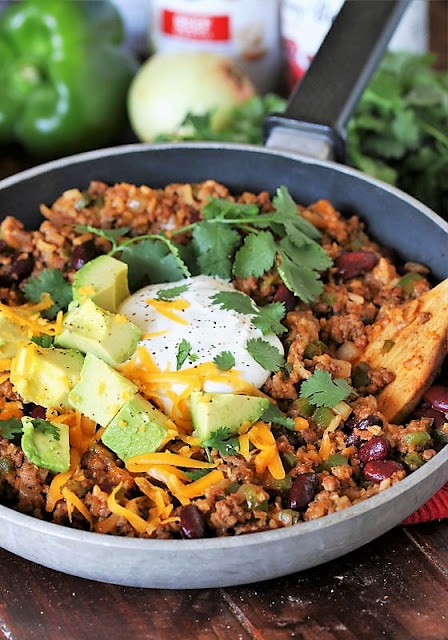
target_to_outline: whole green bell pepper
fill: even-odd
[[[0,145],[17,141],[32,155],[52,157],[73,153],[105,145],[113,139],[125,122],[127,90],[135,69],[135,63],[131,55],[120,48],[124,35],[121,18],[116,8],[107,0],[23,0],[9,5],[0,16]]]

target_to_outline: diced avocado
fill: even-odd
[[[91,354],[87,354],[80,375],[80,380],[69,394],[68,399],[70,405],[102,426],[107,426],[123,406],[127,402],[137,393],[138,387],[100,359]]]
[[[31,402],[49,408],[69,407],[68,394],[78,381],[85,357],[79,351],[68,349],[44,348],[30,342],[19,349],[12,361],[11,366],[10,379],[15,389],[26,402]]]
[[[90,299],[79,306],[68,311],[64,318],[62,332],[55,337],[55,344],[67,348],[74,348],[86,353],[91,353],[113,366],[124,361],[132,355],[141,337],[141,330],[133,323],[128,320],[124,315],[111,313],[101,308]]]
[[[73,300],[82,302],[89,298],[100,307],[114,313],[123,300],[130,295],[127,276],[128,272],[128,268],[127,264],[110,256],[102,255],[86,263],[82,268],[77,271],[73,284]]]
[[[169,439],[174,435],[173,424],[167,416],[153,406],[141,394],[137,394],[127,402],[109,424],[102,436],[103,443],[108,447],[122,460],[138,455],[155,452]]]
[[[61,423],[56,424],[42,419],[34,419],[30,417],[23,417],[22,420],[23,433],[21,441],[21,446],[28,460],[36,465],[50,470],[56,472],[64,472],[68,470],[70,466],[69,427]]]
[[[19,325],[16,324],[7,318],[5,314],[0,311],[0,359],[8,359],[14,357],[20,347],[29,341],[29,338],[24,334]]]
[[[221,427],[225,427],[229,429],[231,435],[237,435],[241,426],[245,422],[255,423],[269,406],[269,400],[261,397],[228,393],[191,392],[190,401],[190,412],[194,428],[199,437],[203,440],[207,439],[211,434]]]

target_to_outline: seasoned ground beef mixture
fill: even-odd
[[[69,284],[86,263],[111,251],[120,259],[119,245],[139,236],[152,236],[146,250],[163,244],[163,252],[155,256],[162,264],[173,257],[173,245],[187,265],[191,263],[191,249],[196,250],[196,272],[230,279],[236,291],[249,295],[259,308],[281,311],[279,337],[284,348],[283,362],[273,365],[264,385],[253,393],[268,398],[277,409],[271,419],[243,423],[237,433],[221,432],[209,441],[201,442],[188,418],[172,419],[174,433],[155,453],[122,460],[101,442],[104,429],[79,410],[39,405],[22,396],[9,377],[14,357],[4,358],[1,349],[10,338],[0,325],[0,503],[25,514],[70,527],[118,536],[160,538],[230,536],[296,525],[347,508],[388,488],[432,458],[448,440],[446,371],[404,425],[390,424],[378,408],[376,395],[395,378],[388,369],[370,367],[362,358],[369,340],[369,328],[377,319],[430,289],[428,269],[423,265],[398,260],[390,249],[378,246],[366,233],[361,215],[346,219],[326,200],[305,207],[298,205],[296,215],[311,225],[305,229],[331,259],[314,270],[317,293],[301,294],[285,275],[287,228],[274,227],[251,227],[250,216],[271,214],[276,204],[267,192],[231,195],[226,187],[210,179],[200,184],[170,184],[164,189],[92,182],[85,193],[71,188],[51,206],[41,205],[43,220],[38,230],[28,231],[13,216],[2,219],[0,239],[0,313],[18,327],[17,331],[43,349],[51,348],[69,301],[57,300],[54,289],[36,300],[36,283],[42,273],[59,274]],[[25,415],[42,424],[67,424],[70,438],[70,468],[59,473],[29,460],[22,449],[21,420]],[[220,204],[221,226],[228,231],[231,226],[222,221],[237,216],[246,221],[232,225],[233,239],[223,233],[220,240],[230,242],[215,273],[206,236],[214,223],[210,206]],[[324,380],[335,389],[345,389],[344,399],[320,403],[306,392],[305,382]],[[274,256],[260,267],[241,266],[236,254],[244,244],[260,260],[258,242],[266,242]],[[131,291],[157,281],[144,261],[135,263],[138,251],[127,262],[135,271]],[[145,398],[163,408],[142,380],[150,378],[134,375],[126,363],[119,371],[131,377]],[[222,201],[243,206],[227,214]],[[157,243],[156,234],[161,234],[173,244]],[[195,369],[194,357],[179,368]],[[59,304],[55,314],[47,313],[53,303]],[[272,251],[272,242],[283,249]]]

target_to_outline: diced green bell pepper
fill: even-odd
[[[54,157],[97,147],[110,142],[123,126],[125,119],[127,90],[135,70],[135,63],[131,55],[120,48],[124,36],[122,20],[116,8],[107,0],[24,0],[10,4],[0,16],[0,144],[19,142],[29,153],[40,156]]]

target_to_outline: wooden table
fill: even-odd
[[[128,588],[89,581],[57,573],[16,557],[0,550],[0,637],[6,640],[112,640],[135,638],[142,640],[282,640],[290,638],[305,640],[445,640],[448,636],[448,525],[447,521],[395,529],[374,542],[337,560],[292,576],[243,587],[192,591],[174,591]]]

